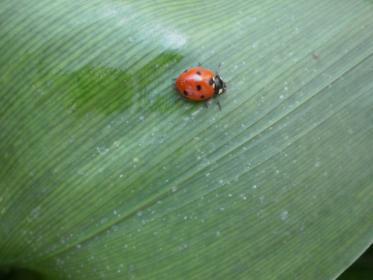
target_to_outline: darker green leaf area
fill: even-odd
[[[49,102],[55,102],[58,100],[65,109],[71,111],[75,116],[80,117],[85,116],[89,113],[95,113],[107,115],[123,112],[135,105],[140,110],[145,107],[151,111],[165,111],[168,107],[169,93],[173,88],[173,80],[167,81],[170,85],[165,91],[160,94],[154,92],[154,88],[159,86],[159,84],[164,83],[160,78],[171,69],[183,58],[178,52],[167,51],[158,55],[139,69],[135,70],[130,69],[125,70],[99,66],[86,65],[78,70],[67,73],[60,73],[53,75],[48,75],[39,79],[41,75],[36,75],[37,79],[34,83],[36,89],[43,93],[41,97],[35,105],[36,107],[43,106],[47,106]],[[44,67],[41,65],[37,65],[39,69]]]
[[[0,267],[0,280],[46,280],[46,278],[41,274],[37,272],[26,269],[18,268],[13,268],[15,267],[8,268]]]

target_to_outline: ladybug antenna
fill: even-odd
[[[221,68],[222,64],[221,62],[220,62],[217,67],[217,75],[221,74],[220,73]]]

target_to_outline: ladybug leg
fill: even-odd
[[[209,107],[208,102],[209,101],[205,101],[204,104],[205,108],[208,109],[208,105]]]
[[[220,112],[222,110],[220,102],[218,98],[216,98],[216,103],[219,109]]]

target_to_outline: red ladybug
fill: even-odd
[[[176,80],[176,89],[187,99],[193,101],[205,101],[215,96],[218,96],[224,93],[226,89],[226,84],[218,74],[209,69],[199,66],[193,67],[186,70],[179,75]],[[219,102],[217,102],[219,106],[220,109],[220,106]]]

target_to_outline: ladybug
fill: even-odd
[[[181,94],[187,99],[191,101],[206,101],[213,97],[218,96],[222,94],[226,91],[226,84],[218,74],[211,70],[207,68],[200,66],[196,66],[187,69],[179,75],[176,79],[176,87],[177,91]],[[221,110],[220,104],[217,99],[217,104]]]

